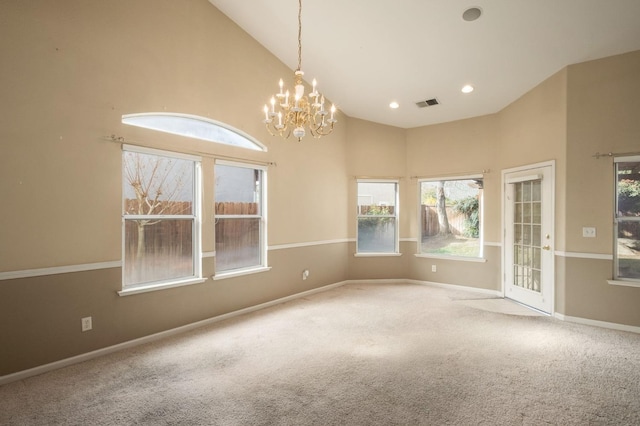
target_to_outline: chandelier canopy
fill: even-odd
[[[313,80],[311,93],[307,96],[304,92],[303,77],[304,73],[301,69],[301,54],[302,50],[301,37],[302,27],[301,20],[302,0],[299,0],[298,25],[298,66],[294,74],[294,91],[292,95],[285,87],[283,80],[279,79],[279,92],[270,98],[270,106],[264,105],[264,111],[265,117],[263,121],[271,136],[279,135],[284,138],[288,138],[292,134],[299,142],[306,135],[306,128],[315,139],[331,133],[337,120],[335,119],[336,107],[332,104],[329,112],[325,107],[325,97],[317,91],[317,81]]]

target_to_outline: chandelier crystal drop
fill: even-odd
[[[293,93],[285,89],[283,80],[279,79],[279,92],[272,96],[268,105],[264,106],[264,122],[269,133],[274,136],[279,135],[285,139],[292,135],[300,142],[308,131],[315,139],[332,133],[335,123],[336,107],[332,104],[329,110],[325,109],[325,97],[317,91],[317,81],[313,80],[311,93],[306,96],[303,81],[304,73],[301,69],[301,54],[302,50],[301,39],[302,26],[301,21],[302,0],[299,0],[298,25],[298,66],[294,74],[294,89]]]

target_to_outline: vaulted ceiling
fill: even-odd
[[[308,82],[316,78],[321,92],[349,116],[404,128],[410,128],[493,113],[502,109],[550,76],[568,65],[640,49],[640,0],[302,0],[302,69]],[[208,0],[293,70],[298,66],[298,0]],[[462,18],[468,8],[479,8],[481,16],[471,22]],[[436,98],[439,105],[420,108],[415,103]],[[468,83],[476,89],[467,95],[460,91]],[[400,105],[396,110],[388,106],[393,100]],[[257,109],[265,100],[256,98]],[[286,84],[292,85],[293,71],[289,78]]]

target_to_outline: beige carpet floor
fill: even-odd
[[[640,335],[563,322],[504,300],[485,299],[472,292],[409,284],[351,284],[204,327],[178,336],[129,349],[0,387],[0,424],[5,425],[635,425],[640,425]]]

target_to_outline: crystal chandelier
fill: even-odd
[[[336,108],[333,104],[328,112],[325,107],[325,98],[317,90],[317,83],[314,78],[312,85],[312,92],[307,96],[304,92],[303,77],[304,73],[301,69],[301,54],[302,50],[301,39],[301,18],[302,0],[299,0],[298,25],[298,66],[294,74],[294,90],[293,95],[284,88],[283,79],[279,80],[279,92],[270,98],[270,107],[265,104],[264,109],[265,117],[263,121],[270,134],[287,138],[292,134],[299,142],[306,134],[306,127],[314,138],[319,138],[331,133],[337,120],[335,118]]]

